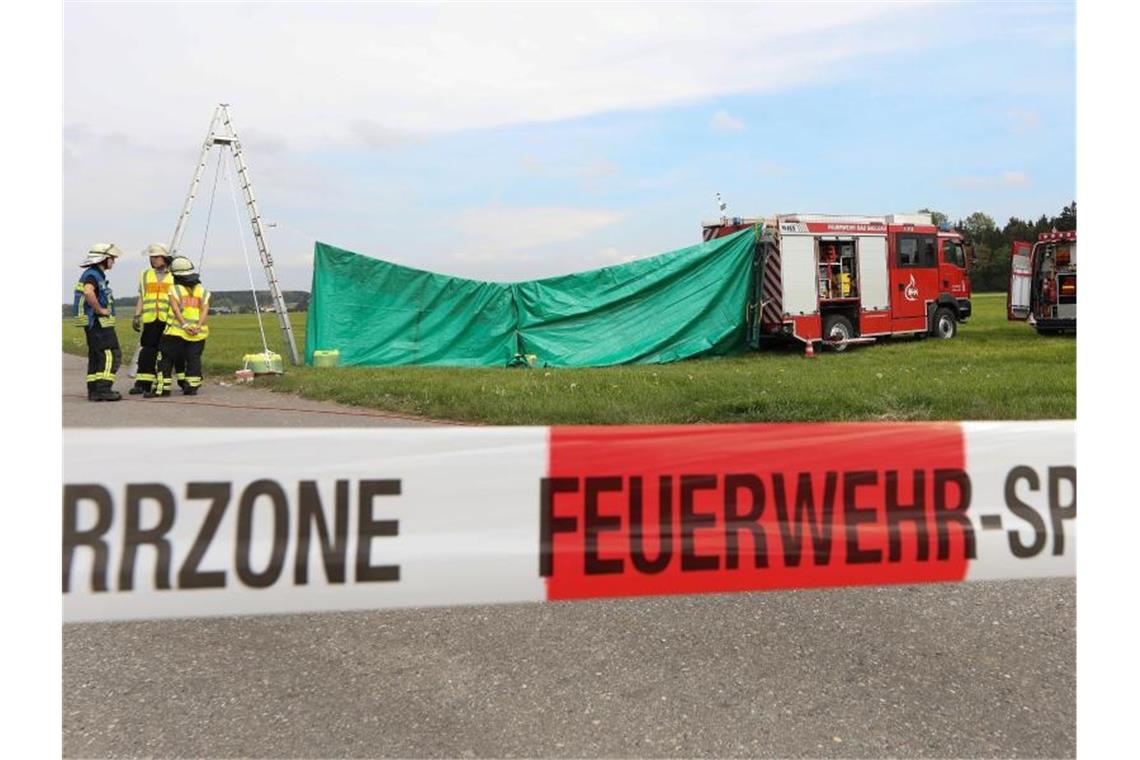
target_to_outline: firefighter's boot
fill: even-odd
[[[89,394],[89,400],[94,401],[117,401],[121,400],[121,394],[113,390],[111,381],[96,381],[96,389],[93,394]]]

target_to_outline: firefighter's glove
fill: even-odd
[[[135,315],[132,320],[131,324],[132,328],[135,332],[141,332],[141,315]]]

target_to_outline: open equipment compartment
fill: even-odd
[[[845,238],[824,236],[817,239],[818,294],[820,302],[854,299],[859,298],[858,266],[856,243],[855,238]]]
[[[1040,333],[1051,333],[1076,329],[1077,301],[1077,253],[1076,231],[1042,233],[1030,254],[1029,307],[1018,312],[1011,307],[1010,318],[1028,319]],[[1011,284],[1011,303],[1014,296]],[[1027,244],[1019,243],[1023,250]]]

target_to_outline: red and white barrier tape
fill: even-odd
[[[68,430],[65,442],[63,589],[66,622],[370,609],[625,596],[1074,575],[1076,523],[1075,422],[845,423],[630,427],[391,429],[181,429],[162,439],[134,430]],[[135,455],[138,440],[147,440],[146,455]]]

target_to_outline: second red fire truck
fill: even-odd
[[[1036,244],[1018,241],[1013,243],[1009,289],[1007,301],[1008,319],[1027,321],[1041,334],[1052,334],[1068,331],[1076,331],[1077,291],[1076,252],[1077,246],[1076,231],[1054,231],[1040,233]]]
[[[748,316],[748,341],[755,348],[768,338],[796,339],[810,346],[817,343],[842,352],[850,344],[901,334],[954,338],[959,324],[971,316],[971,287],[966,265],[973,252],[957,231],[936,227],[929,213],[876,216],[846,216],[815,214],[788,214],[769,219],[724,218],[703,224],[703,238],[710,241],[752,226],[757,236]]]

